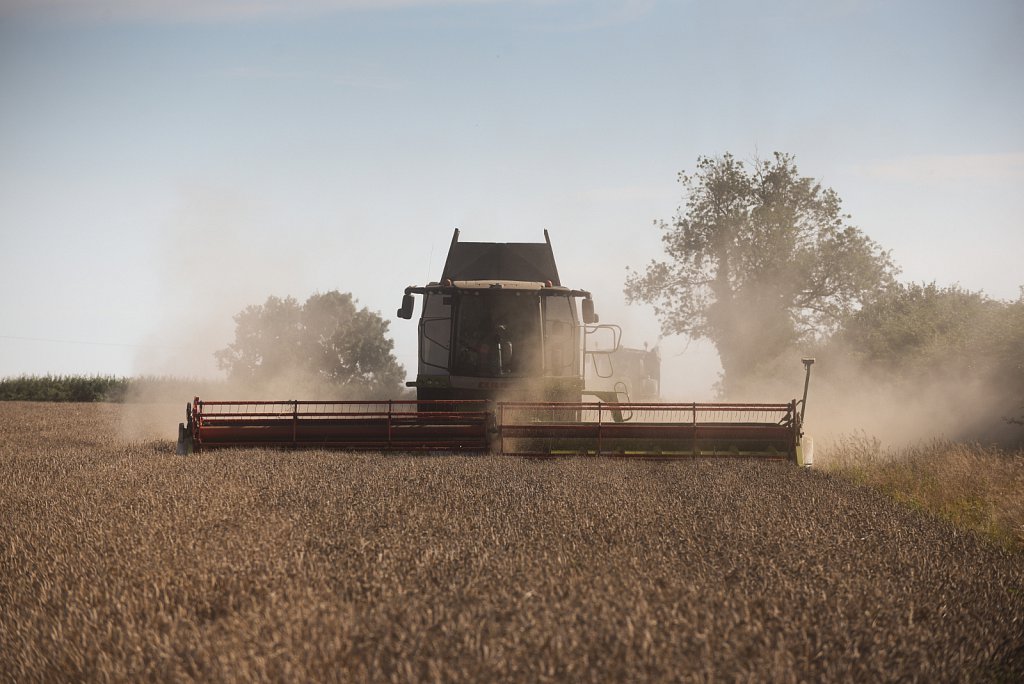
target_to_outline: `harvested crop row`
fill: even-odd
[[[0,414],[0,597],[0,679],[339,679],[405,680],[814,679],[1012,679],[1024,676],[1024,575],[1019,558],[977,537],[844,480],[778,463],[594,460],[529,461],[491,457],[431,457],[235,451],[176,458],[168,442],[107,442],[119,407],[1,404]]]

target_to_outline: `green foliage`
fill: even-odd
[[[888,254],[849,222],[837,193],[810,178],[800,176],[792,156],[776,153],[770,161],[756,162],[750,170],[728,153],[720,158],[700,157],[695,174],[679,174],[687,202],[671,223],[659,222],[667,260],[651,262],[644,273],[630,272],[625,289],[628,301],[652,303],[666,333],[709,339],[717,347],[724,370],[724,388],[751,377],[797,342],[817,338],[832,332],[856,307],[893,281],[896,270]]]
[[[145,376],[131,378],[108,376],[84,376],[64,375],[24,376],[0,379],[0,401],[75,402],[110,402],[121,403],[137,401],[161,401],[173,397],[175,402],[181,397],[190,397],[197,393],[203,395],[221,389],[223,383],[219,381],[207,381],[185,378]]]
[[[966,291],[957,286],[942,288],[933,283],[927,285],[911,284],[894,285],[851,316],[836,336],[836,341],[852,354],[871,366],[910,379],[923,374],[940,373],[948,376],[953,371],[976,371],[979,365],[990,361],[994,334],[1006,305],[988,298],[983,293]]]
[[[236,328],[235,341],[216,353],[218,365],[228,371],[230,380],[260,386],[287,385],[304,389],[320,387],[333,391],[342,390],[352,396],[392,396],[398,394],[405,377],[404,370],[392,353],[393,343],[386,335],[389,323],[367,308],[357,309],[352,294],[331,291],[310,296],[303,305],[291,297],[281,298],[270,296],[264,305],[250,306],[235,316]]]
[[[980,292],[970,292],[956,286],[942,288],[932,284],[895,284],[850,317],[826,347],[824,353],[836,361],[841,357],[855,361],[850,372],[888,378],[892,382],[921,386],[939,381],[953,392],[969,383],[980,384],[986,388],[986,400],[1000,407],[1000,414],[992,418],[1024,425],[1024,320],[1024,295],[1015,302],[992,300]],[[1006,429],[1002,434],[1013,436]]]
[[[47,375],[45,376],[24,376],[0,379],[0,401],[85,402],[124,401],[131,382],[128,378],[121,378],[110,376],[81,376]]]

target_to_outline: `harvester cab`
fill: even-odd
[[[397,316],[410,320],[414,313],[414,295],[422,295],[423,303],[419,326],[419,354],[416,380],[410,383],[420,401],[459,400],[581,402],[588,391],[586,380],[588,367],[611,368],[613,356],[620,352],[621,332],[617,326],[600,324],[590,292],[562,286],[547,231],[544,243],[497,243],[459,242],[459,230],[455,231],[440,281],[407,288]],[[613,401],[626,398],[616,395],[613,386],[594,395]]]
[[[562,286],[547,230],[544,243],[499,243],[461,242],[455,230],[440,281],[406,288],[398,317],[413,319],[417,294],[423,298],[418,330],[418,356],[415,400],[347,401],[202,401],[197,397],[186,408],[186,422],[179,425],[179,454],[215,447],[262,446],[383,450],[480,451],[522,455],[607,455],[669,458],[727,456],[785,460],[809,466],[802,430],[811,360],[805,359],[806,376],[803,399],[782,403],[661,403],[659,350],[623,348],[619,326],[600,323],[590,292]]]

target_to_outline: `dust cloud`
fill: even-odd
[[[938,368],[930,375],[910,381],[864,362],[848,350],[835,349],[818,355],[812,369],[805,418],[805,433],[815,438],[816,450],[829,447],[856,435],[866,435],[878,439],[885,448],[904,447],[935,439],[944,439],[1011,446],[1020,445],[1024,436],[1024,429],[1005,420],[1014,408],[1013,392],[999,384],[992,369],[980,363],[969,373]],[[734,393],[720,399],[727,401],[785,402],[802,397],[804,376],[800,352],[794,351],[791,355],[779,359],[766,370],[761,379],[739,385]]]
[[[1009,446],[1020,445],[1024,431],[1006,420],[1014,408],[1012,393],[1000,385],[986,367],[976,368],[974,374],[966,375],[950,372],[947,376],[941,368],[929,377],[901,380],[848,359],[844,361],[832,360],[837,366],[834,370],[822,373],[817,391],[819,409],[808,399],[809,411],[818,411],[808,417],[809,428],[833,439],[858,432],[877,437],[885,446],[903,447],[938,438]]]
[[[120,432],[127,439],[175,439],[178,423],[183,421],[185,404],[197,396],[209,399],[323,399],[324,388],[301,374],[283,374],[258,387],[227,382],[213,355],[234,340],[235,325],[233,317],[247,306],[264,303],[270,295],[303,297],[317,288],[310,264],[310,244],[295,237],[294,232],[256,199],[208,190],[189,190],[166,226],[153,264],[160,277],[158,324],[137,353],[134,376],[142,379],[129,395]],[[341,253],[338,236],[318,237],[317,251]]]

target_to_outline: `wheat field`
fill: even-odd
[[[123,405],[1,403],[0,413],[0,681],[41,681],[778,681],[843,680],[1018,681],[1024,677],[1024,564],[1019,553],[833,474],[799,470],[785,463],[579,459],[533,461],[495,457],[390,455],[237,450],[178,457],[169,441],[123,438],[118,427]]]

